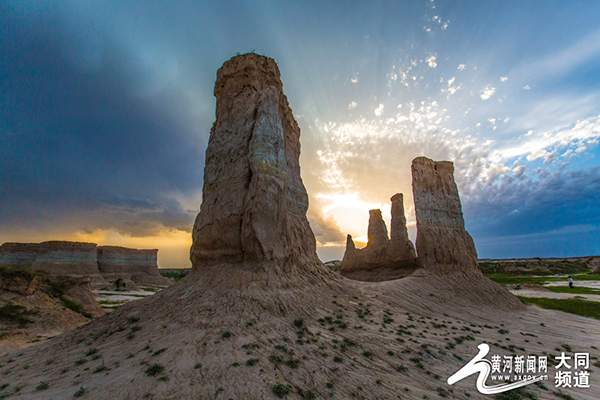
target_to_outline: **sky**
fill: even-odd
[[[453,162],[467,229],[474,238],[479,258],[558,257],[600,255],[600,15],[600,1],[416,1],[188,1],[0,0],[0,242],[37,242],[47,240],[72,240],[159,250],[159,267],[188,267],[192,225],[200,207],[205,152],[215,113],[214,82],[220,65],[238,53],[254,52],[274,58],[280,68],[283,88],[301,130],[301,174],[310,198],[308,217],[317,239],[319,256],[324,261],[342,258],[347,234],[365,241],[369,209],[381,208],[389,227],[391,195],[403,192],[410,238],[416,237],[410,170],[412,159],[421,156]]]

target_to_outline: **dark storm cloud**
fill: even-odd
[[[523,174],[516,177],[508,175],[502,176],[495,184],[479,188],[463,199],[463,208],[468,228],[478,244],[480,253],[487,257],[502,257],[542,254],[551,248],[554,255],[566,255],[600,253],[600,228],[600,167],[596,166],[582,170],[549,172],[541,167],[530,174]]]
[[[92,35],[91,43],[97,46],[73,56],[75,50],[86,47],[77,42],[50,12],[47,16],[28,19],[18,16],[8,5],[0,5],[1,32],[0,37],[0,183],[0,219],[5,233],[17,224],[21,227],[65,223],[74,229],[83,229],[96,223],[130,234],[139,235],[155,232],[158,226],[190,230],[194,212],[184,209],[174,195],[192,196],[201,188],[204,145],[208,132],[207,126],[190,128],[191,123],[173,110],[188,101],[177,89],[165,84],[151,92],[139,93],[147,82],[155,82],[133,57],[107,35],[92,29],[78,33]],[[134,222],[147,217],[151,220],[146,224]]]

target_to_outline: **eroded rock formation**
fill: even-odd
[[[169,280],[159,274],[157,264],[157,249],[140,250],[116,246],[98,246],[97,253],[97,262],[99,271],[102,276],[109,281],[114,282],[119,279],[124,281],[131,280],[137,284],[165,285],[169,284]]]
[[[273,281],[303,266],[320,264],[316,254],[316,242],[307,220],[308,196],[301,180],[299,163],[300,147],[300,131],[283,92],[278,67],[272,59],[254,54],[246,54],[227,61],[218,72],[214,93],[217,99],[216,120],[212,128],[206,155],[202,204],[193,229],[193,242],[190,253],[194,270],[221,264],[236,264],[251,275],[249,281]]]
[[[387,246],[389,242],[388,231],[382,216],[381,210],[377,209],[369,210],[369,214],[368,235],[368,246],[374,248],[378,248],[383,246]]]
[[[0,266],[25,268],[53,275],[90,276],[94,285],[107,285],[108,281],[99,273],[97,261],[97,245],[92,243],[61,241],[49,241],[40,243],[5,243],[0,246]]]
[[[350,235],[348,235],[346,249],[342,263],[341,274],[351,279],[366,281],[380,281],[398,279],[411,274],[418,266],[413,244],[409,241],[406,225],[406,219],[404,215],[403,194],[396,194],[391,199],[392,203],[391,238],[388,237],[388,232],[380,210],[369,210],[368,241],[367,246],[363,249],[357,249]]]
[[[477,254],[473,240],[465,228],[458,190],[453,176],[454,167],[452,162],[444,161],[437,162],[424,157],[417,157],[412,164],[413,192],[417,224],[417,236],[416,245],[420,263],[426,268],[441,273],[458,270],[465,271],[478,271]]]
[[[121,279],[125,281],[132,281],[138,284],[163,285],[171,284],[169,280],[159,275],[157,263],[157,250],[140,250],[111,246],[98,246],[93,243],[58,241],[50,241],[37,244],[31,243],[6,243],[0,246],[0,267],[10,267],[25,268],[55,276],[62,275],[74,277],[89,276],[94,287],[102,287]]]
[[[421,266],[432,272],[441,273],[456,271],[478,271],[477,256],[473,240],[465,228],[458,191],[454,178],[454,168],[452,163],[447,161],[434,161],[424,157],[417,157],[412,164],[412,183],[417,225],[417,239],[416,244],[418,259],[416,259],[414,247],[408,238],[405,220],[402,194],[396,194],[391,198],[392,206],[391,239],[388,243],[387,232],[380,210],[371,210],[369,224],[369,241],[365,249],[356,249],[349,235],[348,242],[341,269],[342,275],[359,280],[382,280],[393,279],[404,276]],[[384,268],[388,270],[396,270],[400,272],[382,274],[376,270]],[[407,264],[411,267],[411,271],[407,271]]]

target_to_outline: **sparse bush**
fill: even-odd
[[[537,400],[537,395],[533,392],[530,391],[523,387],[515,389],[509,391],[497,394],[495,397],[496,400],[523,400],[528,399],[533,400]]]
[[[396,369],[398,372],[402,372],[402,373],[407,371],[407,367],[405,367],[405,366],[401,364],[397,366]]]
[[[82,386],[74,393],[73,397],[77,397],[76,398],[84,396],[86,394],[87,390]]]
[[[152,365],[146,369],[145,373],[149,376],[151,376],[153,377],[160,374],[164,369],[164,368],[162,365],[158,364],[154,364]]]
[[[166,351],[167,349],[168,348],[163,348],[158,350],[153,353],[153,356],[157,356]]]
[[[276,396],[281,397],[285,396],[291,392],[291,388],[289,385],[285,385],[280,383],[277,383],[273,386],[272,391]]]
[[[246,363],[247,366],[252,366],[256,365],[259,361],[259,360],[255,358],[251,358],[247,360]]]
[[[8,302],[6,305],[0,308],[0,318],[2,318],[9,321],[18,323],[21,327],[32,321],[22,316],[27,311],[27,307],[19,305]]]
[[[221,338],[227,339],[225,338],[230,338],[232,334],[228,331],[224,331],[221,336],[223,337]]]
[[[108,370],[108,369],[104,364],[103,362],[103,364],[97,367],[94,371],[94,373],[98,373]]]
[[[49,388],[49,386],[48,382],[44,381],[41,381],[36,388],[37,391],[45,390]]]
[[[97,348],[92,348],[88,350],[85,354],[85,356],[90,356],[95,354],[99,351],[98,350]]]

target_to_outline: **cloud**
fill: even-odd
[[[438,67],[437,66],[436,60],[436,56],[434,55],[432,55],[428,57],[427,56],[426,61],[429,67],[434,68]]]
[[[165,229],[191,233],[191,229],[198,210],[184,210],[179,201],[174,198],[160,199],[160,204],[148,199],[126,198],[119,196],[115,196],[104,201],[99,201],[99,206],[94,208],[92,214],[93,216],[89,222],[90,226],[107,230],[112,230],[121,234],[136,237],[156,236]]]
[[[540,167],[528,175],[523,173],[523,165],[512,169],[504,169],[492,181],[475,183],[476,188],[463,195],[463,210],[476,237],[523,235],[558,230],[582,222],[596,226],[600,223],[600,167],[593,167],[578,171],[559,171],[551,172]]]
[[[199,203],[202,183],[203,145],[207,139],[209,125],[200,135],[197,116],[187,114],[190,99],[178,87],[143,69],[137,59],[101,32],[102,51],[98,53],[99,61],[92,56],[89,69],[70,59],[71,49],[67,33],[60,24],[48,24],[43,31],[5,17],[2,22],[10,27],[0,38],[0,58],[20,61],[4,64],[3,71],[7,84],[3,85],[4,101],[0,106],[0,196],[3,200],[0,210],[0,234],[8,234],[17,230],[46,231],[49,237],[58,232],[105,228],[136,236],[154,234],[163,228],[190,231],[194,212],[182,208],[180,201]]]
[[[466,65],[464,64],[459,64],[457,68],[457,71],[464,71],[466,69]]]
[[[353,102],[349,103],[348,108],[350,110],[352,110],[356,108],[357,107],[357,103],[355,101],[351,101]]]
[[[383,114],[384,110],[384,105],[382,102],[375,110],[374,112],[376,116],[381,116]]]
[[[495,94],[496,90],[496,88],[492,86],[487,86],[486,88],[482,90],[480,94],[480,98],[483,100],[486,100],[490,98]]]
[[[310,206],[307,213],[307,217],[319,246],[324,246],[339,245],[343,244],[346,239],[346,237],[341,231],[333,215],[326,216],[322,211],[323,207],[322,203],[318,201],[315,197],[310,197]]]

